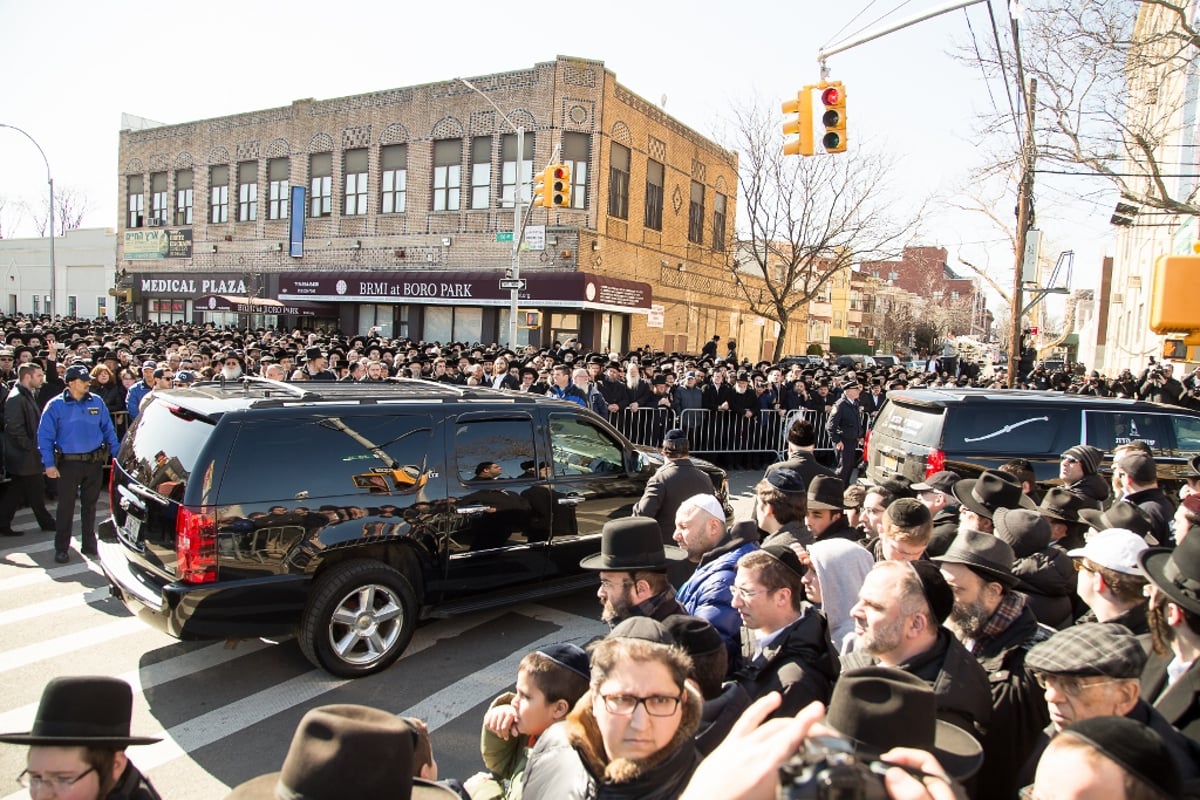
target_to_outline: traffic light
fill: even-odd
[[[847,140],[846,95],[843,84],[839,82],[833,82],[826,85],[821,92],[821,100],[824,110],[822,117],[822,123],[825,129],[822,141],[822,145],[827,153],[841,153],[847,149]]]
[[[1155,262],[1150,302],[1149,327],[1156,334],[1200,332],[1200,307],[1194,302],[1200,291],[1200,255],[1186,254],[1159,256]]]
[[[782,105],[782,110],[785,115],[796,114],[795,119],[785,119],[783,126],[783,133],[785,137],[797,135],[797,139],[785,140],[783,147],[783,155],[795,155],[810,156],[814,154],[814,140],[812,120],[812,87],[806,87],[798,92],[795,99],[785,101]]]
[[[1178,360],[1187,360],[1188,348],[1184,339],[1166,339],[1163,343],[1163,349],[1162,356],[1165,359]]]
[[[535,174],[533,177],[534,187],[533,185],[532,207],[544,206],[545,207],[551,207],[547,199],[547,187],[551,182],[550,178],[551,168],[549,166],[540,173]]]
[[[570,169],[566,164],[557,164],[548,168],[549,177],[547,181],[549,188],[547,195],[548,202],[543,203],[548,208],[561,207],[570,207],[571,180]]]

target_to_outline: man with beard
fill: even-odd
[[[1191,739],[1200,741],[1200,658],[1200,597],[1194,588],[1200,581],[1200,535],[1185,537],[1174,551],[1162,547],[1144,551],[1138,558],[1139,569],[1151,584],[1149,624],[1153,637],[1153,650],[1141,676],[1141,698],[1152,705],[1169,723]]]
[[[929,684],[937,696],[937,717],[969,732],[981,740],[991,714],[991,697],[987,672],[943,624],[953,608],[954,595],[937,566],[929,562],[880,561],[868,574],[850,613],[855,622],[855,646],[853,651],[842,658],[842,671],[881,664],[914,674]]]
[[[219,376],[222,380],[230,381],[239,380],[245,373],[245,365],[242,357],[237,351],[230,351],[223,355],[220,361],[221,364]]]
[[[1050,637],[1051,629],[1040,627],[1023,594],[1013,591],[1018,582],[1011,569],[1016,556],[1010,546],[996,536],[969,529],[961,531],[944,554],[934,559],[954,594],[954,605],[946,624],[989,675],[992,698],[992,717],[982,744],[987,757],[977,777],[977,800],[1010,800],[1017,791],[1016,773],[1028,758],[1050,717],[1034,674],[1024,665],[1027,649]]]
[[[666,574],[672,562],[681,562],[685,555],[680,549],[663,545],[658,525],[652,518],[630,517],[607,522],[602,529],[601,553],[581,559],[580,567],[599,573],[600,585],[596,594],[602,605],[602,620],[613,626],[630,617],[645,616],[661,622],[671,615],[687,613],[675,599],[675,593]]]

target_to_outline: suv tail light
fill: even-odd
[[[872,432],[869,428],[864,435],[864,442],[862,450],[862,458],[863,462],[869,463],[869,444]]]
[[[176,521],[177,578],[183,582],[197,584],[216,582],[217,574],[216,543],[217,539],[215,515],[210,507],[197,509],[180,506]]]
[[[926,464],[925,477],[928,478],[936,473],[944,470],[946,461],[945,452],[940,449],[935,449],[930,452],[926,459]]]

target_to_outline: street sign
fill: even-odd
[[[532,251],[544,251],[546,243],[546,229],[544,225],[530,225],[525,227],[525,240],[528,245],[528,249]]]
[[[512,290],[525,291],[527,284],[526,279],[501,279],[499,282],[499,288],[502,290]]]
[[[513,231],[498,231],[496,234],[496,242],[513,242]]]

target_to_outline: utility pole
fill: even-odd
[[[1013,287],[1011,299],[1009,358],[1006,382],[1008,388],[1014,388],[1021,356],[1022,306],[1022,276],[1025,254],[1027,233],[1032,223],[1033,186],[1036,149],[1034,142],[1034,112],[1036,105],[1037,80],[1031,78],[1026,103],[1026,126],[1021,149],[1022,172],[1018,192]]]

